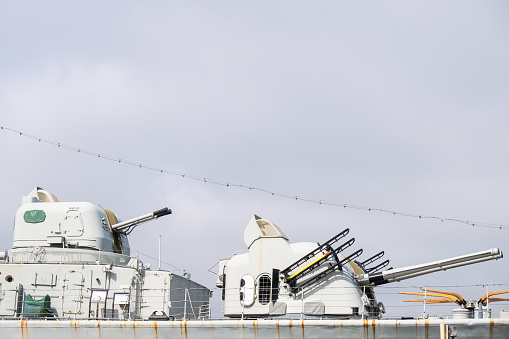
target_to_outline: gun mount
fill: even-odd
[[[497,248],[475,253],[419,265],[381,271],[389,264],[389,260],[378,263],[385,253],[382,251],[364,260],[358,260],[364,250],[352,248],[356,238],[339,241],[348,235],[350,230],[346,229],[321,245],[314,243],[290,243],[287,236],[275,225],[255,215],[248,224],[244,233],[244,241],[248,249],[248,253],[238,254],[219,262],[217,286],[223,288],[223,295],[225,316],[234,318],[246,316],[269,317],[297,314],[309,316],[356,317],[361,310],[364,315],[377,318],[384,312],[383,304],[377,302],[374,290],[374,286],[410,278],[456,267],[502,258],[502,252]]]
[[[38,187],[22,199],[22,206],[18,209],[15,219],[13,249],[24,249],[38,247],[44,248],[48,247],[78,249],[76,248],[90,249],[121,254],[130,255],[130,249],[127,236],[136,226],[172,213],[167,207],[148,214],[119,223],[114,213],[98,205],[87,202],[59,202],[55,196]]]

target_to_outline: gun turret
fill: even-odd
[[[390,269],[376,274],[367,274],[357,275],[357,281],[360,286],[374,286],[383,284],[415,277],[435,272],[463,266],[490,260],[502,258],[504,254],[497,248],[456,257],[423,264],[394,269]]]
[[[363,316],[379,318],[384,311],[384,305],[376,300],[374,286],[397,281],[435,272],[495,259],[503,258],[502,252],[497,248],[438,261],[395,269],[388,268],[389,260],[378,263],[384,255],[383,251],[370,256],[366,259],[357,261],[363,251],[362,249],[347,253],[354,243],[355,239],[346,240],[350,230],[346,229],[321,245],[311,242],[291,243],[281,230],[270,222],[255,215],[248,224],[244,233],[244,241],[249,252],[241,254],[237,253],[226,259],[221,260],[218,266],[218,278],[216,286],[221,287],[225,316],[233,318],[286,316],[291,318],[304,315],[321,317],[358,318],[362,312]]]
[[[122,231],[128,234],[137,226],[141,224],[158,218],[167,215],[172,214],[172,211],[166,207],[164,208],[145,215],[115,224],[111,226],[114,231]]]

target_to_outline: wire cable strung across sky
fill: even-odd
[[[172,175],[212,184],[230,187],[235,187],[258,191],[275,196],[303,201],[317,204],[358,210],[373,211],[402,216],[424,219],[432,219],[442,221],[456,222],[478,227],[490,228],[504,230],[509,230],[509,226],[505,225],[471,221],[454,218],[441,217],[396,211],[380,208],[374,208],[348,204],[314,198],[305,197],[286,193],[278,192],[258,187],[241,184],[182,173],[139,163],[100,153],[69,145],[28,134],[6,127],[0,126],[0,130],[5,131],[9,131],[34,140],[48,144],[54,145],[61,148],[89,155],[99,158],[158,172]]]

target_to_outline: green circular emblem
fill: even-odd
[[[37,223],[42,222],[45,220],[46,216],[45,212],[42,210],[29,210],[24,213],[24,221],[28,223]]]

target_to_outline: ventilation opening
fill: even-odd
[[[270,276],[266,275],[262,275],[259,279],[258,290],[258,297],[260,304],[264,305],[270,303],[272,285],[271,284],[271,280]]]

